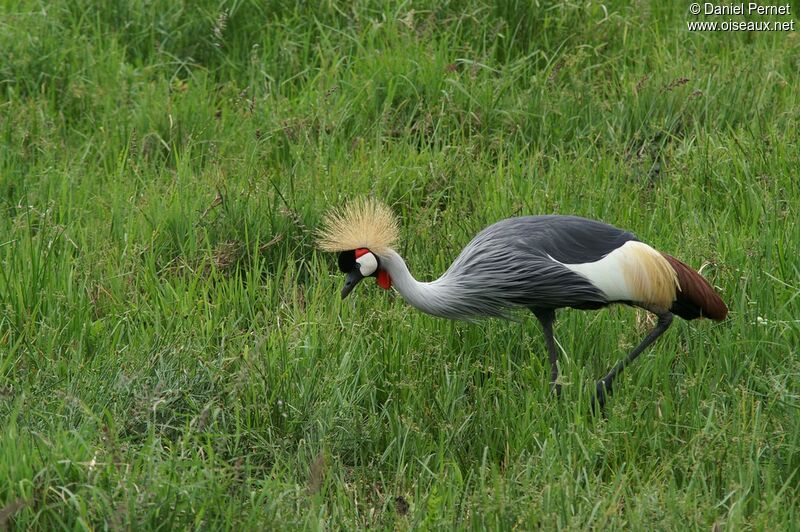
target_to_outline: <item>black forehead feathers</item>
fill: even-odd
[[[340,253],[338,257],[338,266],[341,272],[348,273],[354,269],[355,265],[355,250],[348,250]]]

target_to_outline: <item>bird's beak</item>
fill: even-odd
[[[357,267],[350,271],[347,275],[345,284],[342,289],[341,294],[342,299],[344,299],[364,277],[361,274]]]

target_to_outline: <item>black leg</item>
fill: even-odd
[[[597,405],[602,410],[604,409],[607,396],[611,395],[613,383],[614,379],[649,346],[668,329],[673,319],[673,314],[667,311],[657,312],[658,320],[656,325],[639,345],[634,348],[623,361],[621,361],[604,377],[596,383],[596,392],[592,399],[592,410],[596,410]]]
[[[553,332],[553,325],[555,318],[555,311],[551,309],[542,310],[536,308],[533,312],[541,324],[545,340],[547,346],[551,371],[550,377],[551,387],[560,398],[561,385],[557,383],[558,373],[558,368],[557,364],[558,354],[556,348]]]

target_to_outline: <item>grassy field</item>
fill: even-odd
[[[800,200],[800,37],[797,33],[687,32],[687,2],[402,2],[178,1],[122,2],[1,0],[0,28],[0,529],[500,528],[792,529],[800,519],[800,226],[797,221]],[[621,378],[604,419],[587,413],[592,383],[642,337],[651,323],[645,314],[621,306],[595,312],[562,311],[555,332],[562,349],[564,392],[559,402],[549,395],[545,345],[536,321],[456,323],[425,316],[368,282],[342,302],[335,257],[315,251],[313,233],[327,208],[370,193],[388,202],[401,219],[402,251],[417,278],[434,279],[484,225],[513,214],[568,213],[603,219],[700,269],[725,297],[732,311],[726,323],[680,321]]]

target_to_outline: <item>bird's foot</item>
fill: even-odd
[[[592,413],[596,415],[599,411],[605,418],[606,414],[605,407],[607,397],[611,396],[612,390],[611,383],[607,383],[602,379],[596,383],[596,390],[592,397],[591,404]]]
[[[558,400],[561,396],[561,391],[562,385],[556,382],[552,382],[551,385],[551,392],[555,394]]]

